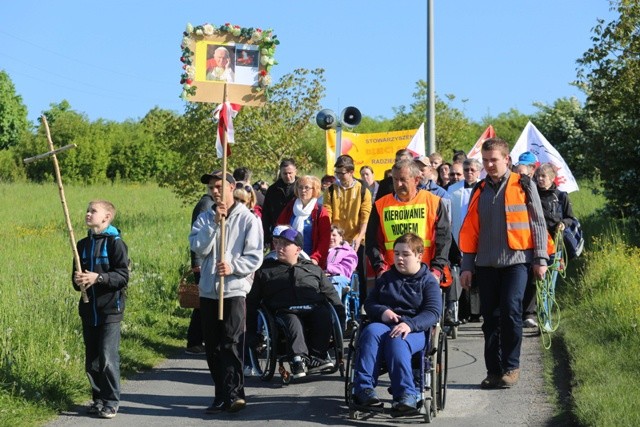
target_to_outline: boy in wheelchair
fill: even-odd
[[[424,348],[426,344],[425,331],[436,324],[440,318],[442,307],[441,291],[437,280],[430,272],[428,266],[421,262],[424,249],[422,238],[411,232],[398,238],[394,243],[394,266],[377,280],[364,305],[370,323],[362,329],[358,342],[359,352],[354,367],[353,387],[355,404],[363,406],[379,406],[381,402],[375,391],[382,360],[386,363],[391,383],[391,392],[393,396],[393,409],[400,412],[415,410],[417,406],[417,393],[411,363],[411,356]]]
[[[300,256],[304,239],[300,232],[287,226],[277,226],[272,234],[276,253],[276,259],[266,259],[256,273],[251,291],[247,297],[247,330],[250,344],[255,344],[258,339],[255,335],[257,328],[256,312],[258,307],[262,302],[273,315],[282,328],[287,339],[292,378],[304,377],[307,373],[320,372],[333,368],[334,364],[328,356],[328,352],[332,331],[332,319],[330,309],[324,302],[328,300],[334,306],[342,324],[344,320],[344,308],[336,291],[320,267]],[[305,338],[304,329],[309,332]]]

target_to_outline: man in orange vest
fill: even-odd
[[[448,263],[448,258],[451,242],[451,225],[447,209],[441,198],[425,190],[417,189],[421,179],[421,171],[413,160],[400,160],[395,163],[392,170],[394,193],[386,195],[376,201],[370,215],[366,233],[367,254],[378,277],[393,265],[393,243],[399,237],[409,232],[413,232],[424,239],[424,251],[422,261],[429,266],[439,283],[444,280],[443,273]]]
[[[520,369],[520,354],[522,339],[522,302],[530,267],[535,278],[543,278],[547,269],[547,232],[540,200],[534,182],[509,170],[509,148],[506,141],[492,137],[484,142],[481,149],[483,165],[488,176],[476,185],[470,199],[468,211],[462,225],[459,237],[459,246],[463,253],[461,281],[463,287],[469,290],[474,272],[480,295],[481,311],[484,321],[482,328],[485,340],[484,353],[487,376],[481,383],[481,388],[510,388],[518,382]]]

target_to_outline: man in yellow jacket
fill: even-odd
[[[337,158],[334,168],[334,173],[337,179],[335,183],[328,187],[323,196],[323,204],[333,225],[337,225],[344,230],[344,240],[350,243],[358,255],[358,263],[357,270],[360,286],[360,298],[363,303],[366,298],[366,280],[364,250],[364,240],[368,221],[372,206],[371,192],[358,180],[354,177],[355,165],[352,157],[348,155],[342,155]]]
[[[470,289],[473,273],[479,288],[481,309],[484,322],[482,328],[485,340],[484,353],[487,376],[481,383],[481,388],[510,388],[518,382],[520,369],[520,354],[522,339],[522,302],[530,268],[536,278],[543,278],[547,269],[547,232],[541,204],[534,182],[509,170],[509,147],[505,140],[491,138],[484,142],[481,149],[483,165],[488,176],[476,185],[471,196],[467,214],[463,222],[459,237],[459,246],[463,253],[461,282],[464,289]]]

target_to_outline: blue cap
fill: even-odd
[[[538,160],[536,156],[532,152],[526,151],[521,154],[518,159],[518,163],[516,163],[516,166],[521,165],[527,165],[527,166],[536,164]]]
[[[288,226],[279,225],[275,227],[272,234],[274,238],[280,238],[288,241],[295,244],[296,246],[301,247],[303,246],[303,237],[301,233],[294,229]]]

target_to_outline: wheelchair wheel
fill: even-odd
[[[344,376],[344,344],[341,324],[337,313],[331,304],[327,303],[331,313],[332,321],[332,334],[331,343],[329,351],[334,363],[334,372],[339,370],[341,376]]]
[[[277,331],[273,317],[264,308],[260,307],[257,312],[258,336],[262,338],[262,343],[256,348],[251,349],[249,353],[254,366],[258,369],[261,380],[270,381],[275,373],[276,361],[276,353]]]
[[[348,407],[350,405],[352,400],[353,380],[354,370],[353,363],[355,363],[356,354],[356,350],[355,346],[357,337],[359,333],[359,329],[355,329],[353,333],[350,340],[347,351],[345,379],[345,390],[344,388],[345,403]]]
[[[446,402],[448,367],[448,345],[447,334],[442,331],[439,335],[439,343],[436,358],[436,383],[437,404],[438,410],[444,410]]]

